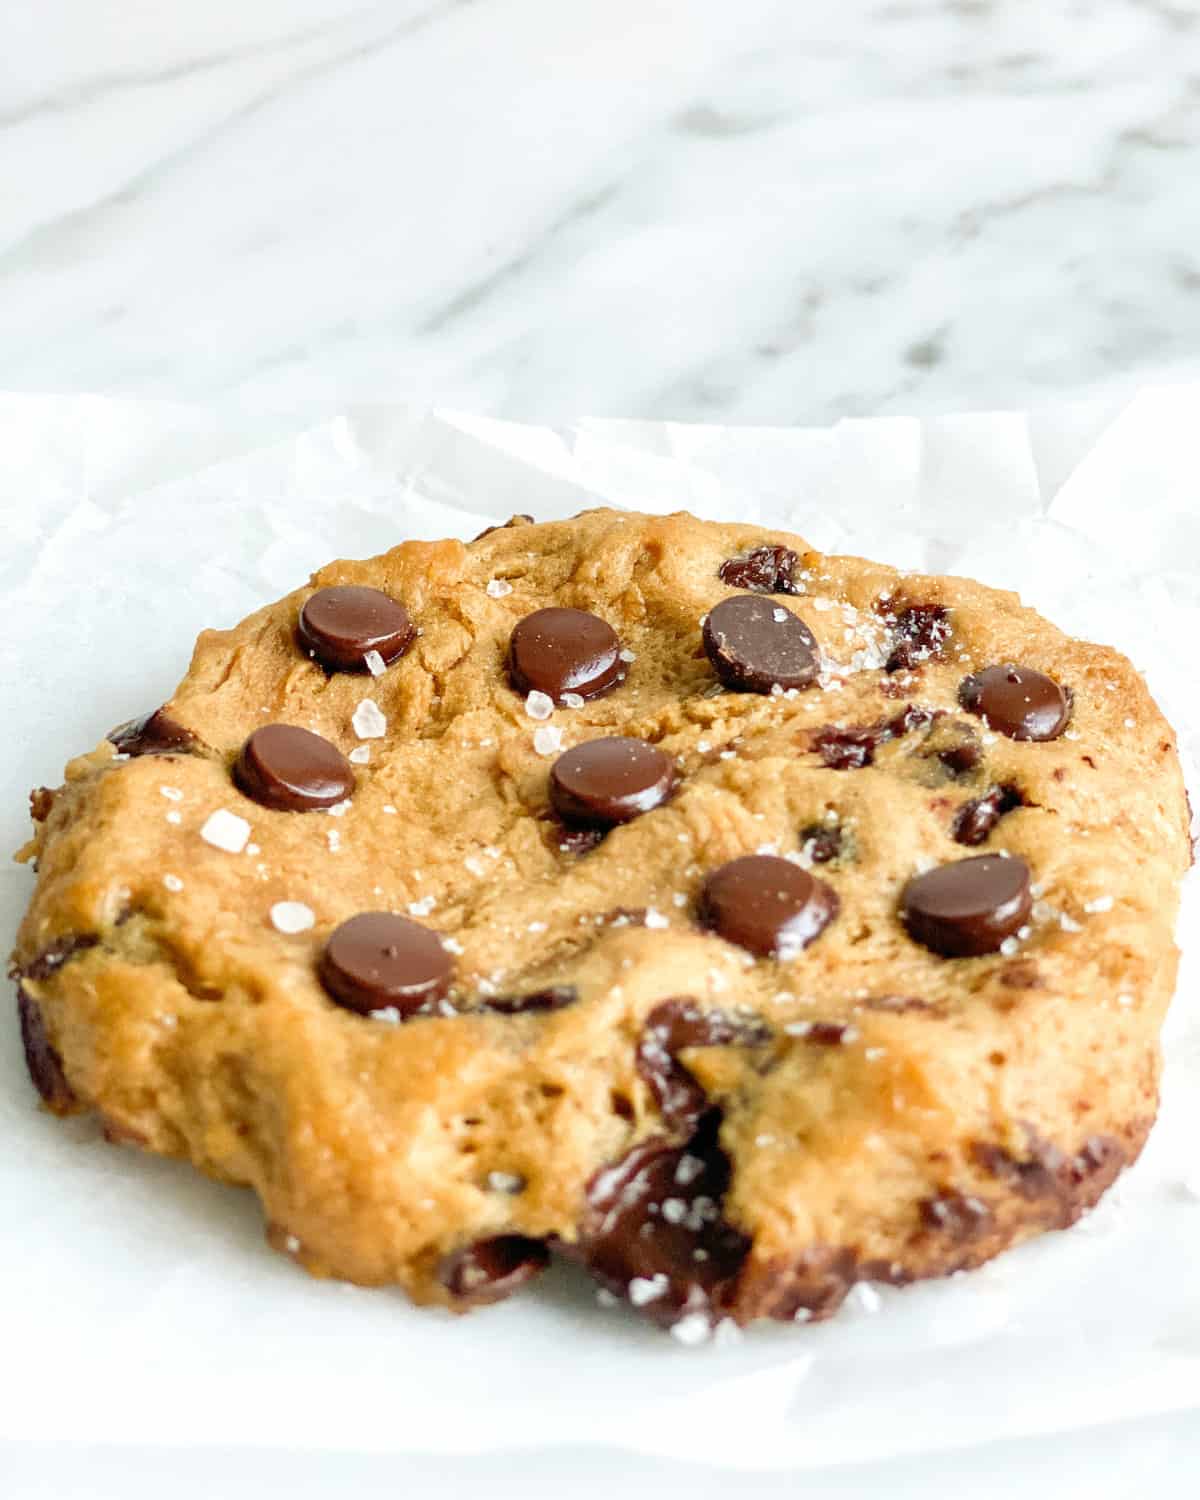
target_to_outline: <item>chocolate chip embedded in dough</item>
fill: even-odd
[[[791,958],[815,940],[838,913],[839,899],[833,888],[789,860],[769,855],[752,855],[736,859],[711,872],[701,889],[700,916],[702,923],[727,940],[763,957]]]
[[[403,655],[415,637],[415,630],[405,605],[379,590],[356,585],[326,587],[312,594],[301,608],[297,631],[301,642],[329,670],[355,673],[367,671],[366,653],[375,652],[387,666]]]
[[[901,919],[913,939],[943,957],[971,957],[998,951],[1005,938],[1013,935],[1026,923],[1032,908],[1030,867],[1019,857],[984,855],[944,864],[909,880],[901,899]]]
[[[819,675],[819,658],[815,639],[804,621],[768,597],[745,593],[724,600],[710,610],[703,627],[703,647],[720,681],[731,690],[768,694],[777,687],[785,691],[810,687]]]
[[[412,1014],[428,1001],[439,999],[448,990],[453,972],[453,961],[436,933],[403,916],[384,912],[362,913],[341,924],[329,937],[319,962],[320,980],[336,1003],[363,1016],[384,1009],[396,1009],[402,1017]]]
[[[233,780],[244,794],[261,805],[280,811],[304,811],[330,807],[350,797],[355,789],[354,769],[338,748],[318,734],[287,724],[268,724],[256,730],[247,739],[233,769]]]

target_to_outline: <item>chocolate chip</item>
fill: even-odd
[[[799,559],[794,551],[781,545],[762,545],[740,556],[726,560],[718,570],[718,577],[729,586],[762,593],[796,595],[803,592],[803,586],[795,577]]]
[[[508,529],[524,525],[534,524],[534,517],[525,513],[516,513],[508,521],[486,527],[476,536],[472,540],[476,542],[492,534],[504,529]]]
[[[74,956],[99,944],[99,938],[94,934],[67,934],[55,940],[17,971],[23,977],[40,982],[48,979]]]
[[[759,955],[791,958],[816,939],[837,914],[840,902],[834,889],[787,859],[767,855],[755,855],[738,858],[709,873],[700,897],[700,921],[720,936]]]
[[[564,693],[573,693],[589,700],[613,690],[626,677],[626,667],[620,656],[620,641],[610,624],[594,614],[577,609],[552,607],[539,610],[521,619],[510,634],[509,671],[514,688],[521,693],[542,692],[559,704]]]
[[[990,728],[1015,740],[1048,741],[1060,736],[1069,722],[1071,703],[1069,693],[1051,678],[1031,668],[1009,665],[994,665],[964,679],[959,688],[959,700],[966,710],[983,718]]]
[[[791,1257],[783,1255],[748,1262],[739,1280],[732,1312],[739,1322],[747,1323],[763,1317],[791,1323],[797,1320],[816,1321],[829,1317],[837,1310],[856,1281],[870,1275],[872,1280],[901,1280],[904,1271],[890,1263],[866,1262],[860,1266],[856,1251],[848,1247],[817,1244]]]
[[[956,813],[952,826],[952,835],[955,841],[966,846],[977,846],[985,841],[1003,816],[1016,809],[1026,805],[1026,799],[1015,785],[1007,783],[994,786],[981,796],[963,804]]]
[[[856,1036],[856,1028],[847,1023],[820,1021],[815,1021],[806,1024],[806,1028],[801,1034],[805,1041],[813,1045],[830,1047],[844,1045]]]
[[[170,717],[162,707],[139,718],[133,719],[110,731],[107,738],[119,754],[135,757],[151,754],[187,753],[196,743],[195,735]]]
[[[592,827],[587,828],[568,826],[555,817],[550,820],[552,843],[560,852],[575,857],[579,857],[591,851],[603,841],[606,830]]]
[[[505,1235],[475,1243],[448,1257],[439,1269],[439,1279],[452,1296],[469,1305],[486,1305],[506,1299],[546,1269],[549,1263],[549,1252],[544,1242],[517,1235]]]
[[[753,1017],[734,1017],[719,1010],[705,1010],[689,997],[663,1001],[647,1016],[637,1049],[636,1067],[653,1093],[664,1120],[670,1126],[687,1134],[695,1129],[709,1104],[705,1091],[689,1070],[677,1058],[677,1053],[688,1048],[736,1045],[759,1047],[770,1041],[770,1033],[763,1022]]]
[[[326,943],[318,965],[321,982],[337,1003],[362,1015],[394,1007],[405,1018],[448,991],[454,963],[436,933],[403,916],[382,912],[369,912],[357,915],[336,928]]]
[[[45,787],[39,787],[32,790],[29,795],[31,818],[38,823],[46,821],[52,810],[56,795],[54,791]]]
[[[986,854],[946,864],[910,879],[901,897],[901,917],[912,939],[945,957],[970,957],[998,951],[1004,939],[1016,933],[1027,922],[1032,906],[1029,867],[1022,858]]]
[[[703,627],[703,647],[719,679],[729,689],[767,694],[776,686],[784,690],[807,688],[817,680],[819,665],[815,638],[801,619],[769,599],[750,595],[737,595],[720,602],[709,612]]]
[[[922,1223],[925,1228],[959,1241],[973,1239],[990,1228],[993,1221],[990,1206],[980,1198],[951,1189],[945,1189],[919,1203],[918,1209]]]
[[[894,629],[892,649],[886,664],[886,671],[892,673],[901,670],[910,670],[924,661],[940,659],[944,656],[943,648],[951,633],[947,610],[943,605],[925,603],[908,606],[897,615]]]
[[[613,1294],[625,1296],[642,1315],[666,1327],[688,1314],[699,1313],[716,1318],[749,1250],[749,1240],[722,1218],[722,1204],[731,1176],[730,1163],[717,1142],[718,1118],[714,1112],[684,1148],[659,1138],[642,1142],[617,1163],[600,1170],[588,1185],[587,1204],[576,1244],[563,1247],[565,1253],[583,1261],[595,1278]]]
[[[626,822],[660,805],[669,797],[677,779],[673,760],[659,749],[636,738],[614,736],[591,740],[565,751],[555,762],[550,773],[550,801],[564,822],[605,827]]]
[[[935,717],[932,711],[908,705],[896,715],[867,726],[825,726],[812,733],[810,745],[819,755],[827,768],[837,770],[863,769],[873,763],[876,751],[882,744],[904,736],[931,723]]]
[[[321,736],[299,727],[283,724],[269,724],[250,734],[233,768],[233,779],[240,790],[255,802],[275,810],[304,811],[332,806],[351,796],[356,785],[352,765],[336,747]]]
[[[49,1041],[39,1005],[22,988],[18,987],[18,1016],[25,1059],[30,1078],[42,1099],[53,1112],[62,1114],[70,1112],[77,1102],[64,1074],[60,1055]]]
[[[415,638],[415,630],[405,606],[378,589],[355,585],[321,588],[305,602],[299,614],[298,633],[302,645],[313,653],[321,664],[332,671],[367,672],[366,653],[375,651],[387,666],[403,655]]]
[[[548,1012],[558,1010],[577,1002],[578,992],[574,985],[559,985],[518,996],[492,996],[483,998],[481,1003],[486,1008],[507,1015],[512,1015],[530,1012]]]
[[[845,834],[840,825],[825,823],[808,824],[800,830],[801,851],[814,863],[820,864],[830,863],[840,858],[845,852]]]

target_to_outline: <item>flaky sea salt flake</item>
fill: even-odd
[[[364,654],[364,663],[369,673],[374,677],[382,676],[386,670],[386,665],[382,656],[377,650],[371,649]]]
[[[270,918],[273,926],[280,932],[286,934],[295,934],[311,929],[315,922],[315,915],[311,908],[302,902],[294,901],[280,901],[270,907]]]
[[[553,715],[555,705],[551,697],[545,693],[534,689],[527,696],[525,702],[525,711],[528,717],[536,721],[546,721]]]
[[[538,755],[545,756],[555,755],[561,751],[563,742],[563,731],[559,728],[543,725],[536,730],[533,737],[533,748]]]
[[[240,853],[245,849],[252,827],[245,819],[225,809],[218,809],[209,815],[200,830],[200,837],[210,845],[229,853]]]
[[[370,760],[370,746],[365,744],[356,747],[349,752],[348,758],[351,763],[363,765],[368,764]]]
[[[184,889],[184,884],[182,880],[174,874],[164,874],[162,882],[165,888],[174,893],[178,893]]]
[[[504,597],[514,592],[512,584],[506,580],[498,578],[493,578],[486,584],[486,592],[489,597],[496,599]]]
[[[672,1337],[685,1346],[693,1347],[707,1342],[711,1336],[711,1327],[707,1316],[703,1313],[691,1313],[682,1318],[671,1326],[670,1331]]]
[[[352,717],[352,726],[357,737],[363,740],[383,737],[387,731],[387,719],[374,701],[370,699],[364,699],[357,706]]]

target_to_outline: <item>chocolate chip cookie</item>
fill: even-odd
[[[179,1157],[260,1195],[273,1244],[315,1274],[403,1287],[414,1300],[464,1310],[514,1294],[560,1256],[584,1265],[604,1290],[689,1343],[721,1322],[825,1317],[858,1279],[900,1283],[976,1265],[1031,1234],[1072,1223],[1138,1154],[1156,1113],[1160,1028],[1174,984],[1177,890],[1191,851],[1176,741],[1135,670],[1113,649],[1072,640],[1009,595],[962,579],[910,575],[854,558],[826,556],[775,530],[600,510],[544,526],[519,518],[470,542],[407,543],[370,562],[340,562],[230,631],[203,633],[176,695],[68,766],[63,787],[34,792],[36,888],[13,957],[30,1076],[52,1111],[95,1110],[112,1139]]]

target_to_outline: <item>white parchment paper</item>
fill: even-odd
[[[843,1315],[823,1327],[756,1330],[736,1345],[689,1349],[593,1304],[590,1285],[557,1270],[537,1293],[464,1320],[410,1309],[398,1295],[313,1282],[264,1248],[255,1201],[175,1165],[104,1145],[88,1122],[56,1123],[36,1111],[11,1023],[0,1039],[0,1322],[14,1380],[0,1405],[0,1439],[454,1453],[586,1442],[745,1468],[816,1467],[1083,1429],[1124,1416],[1200,1410],[1200,1013],[1196,882],[1190,882],[1182,925],[1186,966],[1168,1030],[1163,1115],[1142,1161],[1086,1222],[945,1284],[854,1294]],[[0,660],[5,697],[0,845],[11,850],[26,838],[25,790],[58,782],[63,760],[170,693],[200,627],[230,624],[336,555],[370,555],[411,536],[468,535],[520,509],[545,520],[601,503],[761,522],[798,531],[816,545],[1015,588],[1067,629],[1123,648],[1145,672],[1192,758],[1200,754],[1200,387],[1147,392],[1120,411],[1090,405],[1041,414],[845,423],[828,431],[751,430],[594,422],[552,432],[445,412],[360,407],[316,423],[83,398],[0,398]],[[0,935],[6,948],[31,885],[25,870],[0,872]]]

